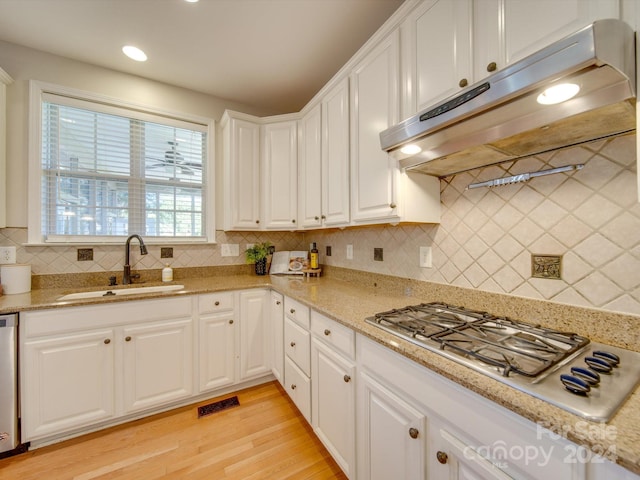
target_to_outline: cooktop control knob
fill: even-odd
[[[607,361],[597,357],[591,356],[585,358],[585,362],[589,367],[597,372],[604,373],[610,373],[613,368],[612,364]]]
[[[620,358],[616,355],[612,353],[604,351],[594,351],[592,355],[597,358],[604,360],[610,364],[614,367],[617,367],[620,363]]]
[[[576,377],[584,381],[591,386],[595,386],[599,384],[600,380],[599,374],[587,368],[579,367],[571,367],[571,374]]]
[[[561,381],[568,390],[573,393],[578,394],[586,395],[590,390],[589,384],[577,377],[570,375],[566,374],[562,374],[560,377]]]

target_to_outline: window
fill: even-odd
[[[213,193],[213,182],[209,181],[208,144],[209,126],[137,109],[84,99],[42,90],[39,97],[39,144],[38,158],[40,206],[38,231],[41,241],[54,242],[121,241],[121,237],[136,233],[159,240],[206,241],[213,229],[212,206],[208,199]],[[31,228],[36,223],[30,219],[30,242]]]

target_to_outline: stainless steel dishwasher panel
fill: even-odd
[[[18,370],[17,355],[17,337],[18,317],[17,313],[7,315],[0,315],[0,453],[15,449],[20,443],[18,424],[18,415],[17,374]]]

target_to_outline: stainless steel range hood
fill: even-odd
[[[627,24],[618,20],[601,20],[495,73],[486,79],[390,128],[380,134],[382,148],[398,160],[401,167],[440,177],[467,170],[586,142],[601,138],[635,131],[635,35]],[[542,105],[537,102],[538,95],[547,87],[566,82],[578,84],[580,92],[569,100],[553,105]],[[422,150],[416,154],[405,154],[400,149],[409,144],[415,144]]]

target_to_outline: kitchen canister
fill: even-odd
[[[4,294],[17,294],[31,292],[31,266],[27,264],[7,264],[5,265],[0,265],[0,284],[2,284]]]

